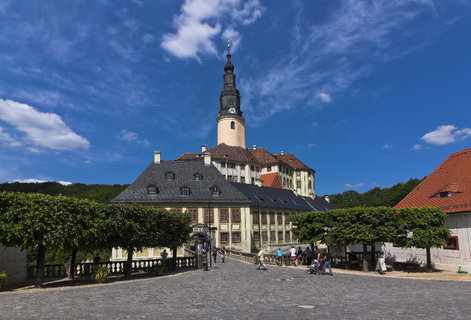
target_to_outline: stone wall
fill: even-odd
[[[9,278],[9,283],[16,283],[26,281],[26,250],[22,250],[18,247],[0,247],[0,272],[5,271]]]

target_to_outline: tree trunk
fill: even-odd
[[[125,271],[125,278],[129,278],[131,276],[132,270],[132,265],[133,249],[135,248],[128,248],[128,254]]]
[[[368,265],[367,252],[367,244],[363,244],[363,248],[362,263],[362,270],[363,272],[367,272],[369,270]]]
[[[45,263],[46,251],[45,247],[41,244],[38,247],[37,268],[36,274],[35,287],[38,288],[43,287],[43,281],[44,267]]]
[[[432,272],[433,270],[432,271],[431,258],[431,253],[430,248],[426,248],[427,268],[426,266],[427,272]]]
[[[171,264],[171,270],[176,270],[176,265],[177,261],[176,263],[177,255],[177,248],[174,248],[172,251],[172,259],[173,257]]]
[[[73,249],[70,263],[69,278],[70,279],[74,279],[76,266],[75,267],[75,262],[77,251],[76,247],[75,249]]]
[[[375,246],[373,243],[371,246],[371,250],[370,265],[374,267],[376,265],[375,254]]]
[[[347,246],[344,246],[345,260],[345,269],[348,270],[349,268],[349,261],[347,251]]]

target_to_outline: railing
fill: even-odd
[[[74,275],[79,276],[91,276],[95,270],[100,267],[107,267],[111,274],[121,274],[125,271],[126,261],[111,261],[109,262],[103,262],[98,264],[88,263],[77,263],[75,266]],[[53,278],[64,277],[68,276],[70,264],[55,264],[51,265],[45,265],[43,274],[45,278]],[[167,261],[168,269],[179,269],[196,268],[197,264],[196,257],[178,257],[175,259],[170,257]],[[164,263],[161,259],[151,259],[147,260],[132,260],[132,272],[144,271],[147,272],[152,272],[155,265],[160,265]],[[27,279],[34,279],[37,271],[37,266],[29,266],[27,269]]]

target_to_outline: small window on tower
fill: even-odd
[[[235,122],[233,121],[231,121],[231,129],[234,130],[235,130]]]
[[[232,97],[229,101],[229,105],[232,106],[233,106],[233,101]]]

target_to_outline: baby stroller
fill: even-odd
[[[306,271],[310,274],[314,274],[319,275],[323,272],[322,271],[320,268],[320,264],[317,259],[314,259],[313,264],[309,266],[308,270]]]

